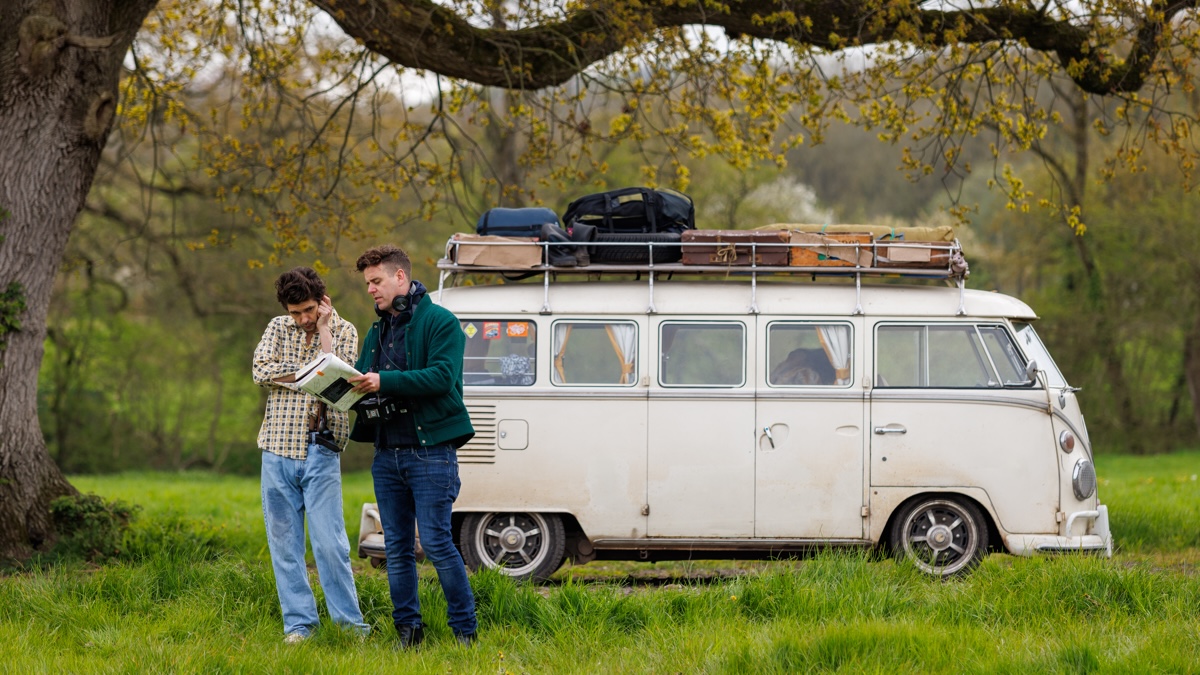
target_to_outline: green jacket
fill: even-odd
[[[472,438],[474,431],[463,400],[463,363],[465,340],[459,321],[449,310],[420,295],[410,320],[405,326],[406,371],[389,370],[380,373],[380,395],[402,397],[408,402],[413,415],[417,434],[422,446],[432,446],[448,443],[457,448]],[[379,334],[382,321],[377,321],[370,327],[355,367],[361,372],[367,372],[376,361],[376,354],[380,348]],[[358,417],[350,436],[351,440],[374,443],[375,428]]]

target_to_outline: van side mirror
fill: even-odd
[[[1037,381],[1037,376],[1038,368],[1035,360],[1030,360],[1026,365],[1024,373],[1025,377],[1024,381],[1016,382],[1005,382],[1004,387],[1032,387]]]

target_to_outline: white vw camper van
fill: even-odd
[[[538,282],[459,285],[465,273],[503,274],[503,267],[458,265],[452,252],[441,262],[442,286],[432,297],[458,315],[467,338],[463,382],[476,436],[458,452],[463,487],[453,515],[459,546],[470,568],[496,567],[517,578],[546,579],[568,558],[578,563],[599,559],[643,560],[777,557],[828,547],[886,548],[935,576],[964,573],[991,550],[1026,556],[1038,551],[1092,551],[1112,555],[1106,507],[1100,503],[1090,441],[1076,397],[1031,325],[1036,315],[1024,302],[1001,294],[968,290],[956,269],[693,267],[674,264],[545,268]],[[882,273],[943,280],[910,284],[867,282]],[[359,554],[383,555],[366,538],[379,524],[365,516]],[[816,276],[835,272],[843,278],[816,282]]]

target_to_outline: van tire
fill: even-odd
[[[682,259],[682,246],[671,246],[667,244],[678,244],[681,240],[681,235],[677,233],[597,233],[595,242],[602,245],[593,247],[595,252],[591,254],[591,262],[615,264],[644,264],[650,261],[650,248],[648,242],[654,242],[653,255],[655,264],[677,262]],[[631,246],[604,245],[603,244],[627,243]]]
[[[944,578],[966,574],[981,561],[988,549],[988,526],[979,508],[972,502],[964,498],[950,495],[931,495],[921,497],[908,503],[894,519],[890,534],[890,545],[897,556],[910,561],[923,572]]]
[[[485,568],[494,569],[519,581],[545,581],[560,567],[565,558],[565,530],[561,518],[555,514],[509,512],[469,513],[464,519],[460,529],[459,542],[466,566],[473,571]]]

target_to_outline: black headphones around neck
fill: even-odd
[[[409,299],[406,293],[394,297],[391,302],[391,308],[397,312],[403,312],[409,307]]]

